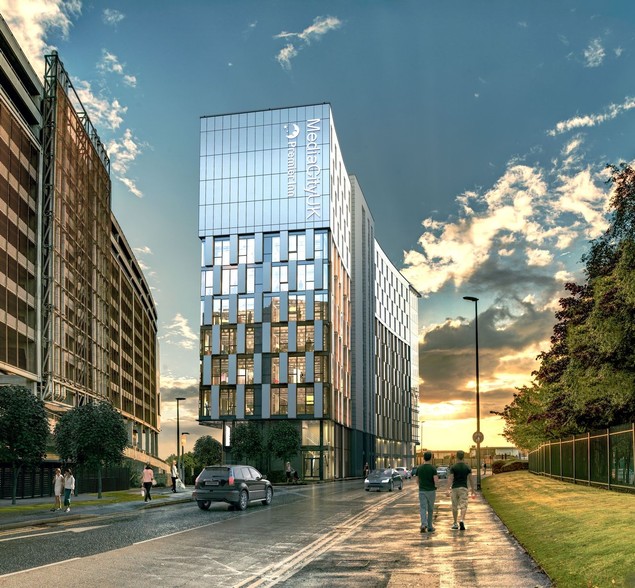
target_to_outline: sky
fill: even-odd
[[[493,414],[510,402],[516,388],[530,383],[538,354],[548,349],[556,312],[566,281],[584,281],[582,255],[607,226],[607,164],[633,161],[635,124],[635,4],[630,0],[531,0],[373,0],[194,0],[164,1],[0,0],[0,10],[36,71],[43,73],[43,55],[56,48],[111,158],[114,211],[142,267],[158,307],[162,406],[160,457],[176,452],[176,397],[180,395],[180,429],[190,433],[187,447],[210,430],[197,424],[200,248],[198,238],[199,127],[200,116],[330,102],[347,172],[357,176],[374,217],[377,238],[387,255],[422,295],[419,305],[421,444],[430,449],[468,449],[476,424],[475,389],[475,304],[462,296],[478,297],[479,382],[482,447],[507,446],[501,420]]]

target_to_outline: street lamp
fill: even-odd
[[[183,457],[184,455],[184,450],[186,442],[186,438],[185,436],[191,434],[188,432],[183,432],[181,435],[180,444],[181,442],[181,449],[180,460],[181,466],[179,472],[181,481],[182,480],[184,484],[185,482]]]
[[[176,451],[177,468],[180,473],[180,427],[179,406],[179,402],[186,399],[183,397],[176,397],[177,407],[177,430],[176,435],[177,453]]]
[[[481,490],[481,457],[480,446],[484,438],[484,437],[480,429],[480,403],[479,380],[479,355],[478,332],[478,298],[470,296],[464,296],[463,299],[474,303],[475,313],[475,344],[476,366],[476,431],[473,436],[473,440],[476,444],[477,472],[477,489]]]

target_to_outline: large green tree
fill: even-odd
[[[285,462],[298,455],[301,449],[301,436],[299,430],[293,422],[287,421],[276,421],[271,423],[268,432],[266,445],[269,452],[274,456]]]
[[[609,202],[611,210],[609,227],[600,237],[591,242],[590,249],[584,256],[586,283],[565,285],[571,295],[561,300],[550,348],[539,356],[540,366],[535,373],[532,387],[522,388],[501,414],[506,421],[505,436],[519,446],[530,449],[543,441],[594,429],[630,422],[635,418],[635,170],[626,164],[609,166],[611,190]]]
[[[98,478],[98,498],[102,498],[102,469],[108,465],[116,465],[122,462],[125,447],[128,443],[128,438],[124,420],[120,413],[109,403],[104,401],[75,407],[62,415],[55,428],[55,440],[57,449],[61,459],[95,470]]]
[[[19,474],[23,466],[39,464],[45,456],[47,439],[49,434],[48,418],[42,401],[28,388],[21,386],[0,386],[0,462],[7,462],[11,464],[12,470],[12,504],[16,505],[17,486]]]
[[[193,455],[195,465],[194,466],[198,471],[202,470],[205,466],[213,465],[221,463],[222,453],[222,448],[221,443],[216,440],[212,437],[208,435],[207,436],[203,436],[196,440],[192,453]]]
[[[244,461],[254,465],[261,466],[260,462],[264,449],[264,442],[261,427],[256,423],[250,421],[236,424],[232,430],[231,445],[231,451],[232,459],[239,462]]]

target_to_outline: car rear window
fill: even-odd
[[[227,479],[229,476],[229,468],[225,467],[206,467],[202,473],[203,477],[208,479],[211,478],[216,478]]]

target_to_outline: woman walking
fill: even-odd
[[[54,492],[55,504],[54,508],[50,510],[53,511],[61,510],[62,506],[61,496],[62,496],[64,489],[64,478],[61,472],[61,468],[56,468],[52,482]]]
[[[145,491],[144,496],[144,503],[152,499],[151,495],[151,491],[153,484],[154,478],[154,474],[150,464],[146,464],[142,476],[142,481],[143,487]]]
[[[70,512],[71,498],[72,494],[75,489],[75,479],[73,476],[70,468],[66,468],[64,475],[64,506],[66,506],[66,512]]]

